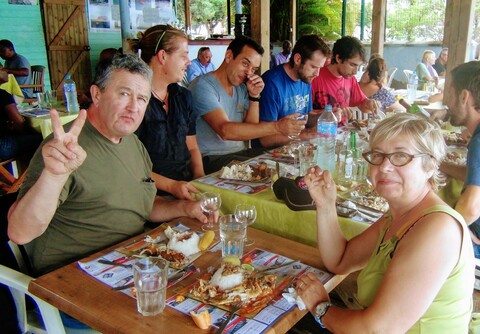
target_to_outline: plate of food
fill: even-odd
[[[389,209],[388,202],[374,190],[374,189],[367,185],[363,185],[353,190],[346,196],[341,196],[346,200],[353,202],[358,207],[362,208],[362,207],[370,209],[373,212],[381,215]]]
[[[464,139],[461,133],[456,132],[452,131],[447,131],[443,130],[443,136],[445,141],[447,145],[454,145],[465,146],[469,143]]]
[[[142,240],[116,250],[128,256],[147,257],[160,257],[170,262],[170,267],[176,269],[184,269],[196,259],[205,251],[213,245],[215,234],[213,231],[208,231],[202,234],[197,233],[189,230],[179,231],[168,226],[159,233],[148,235]]]
[[[240,262],[239,258],[228,258],[222,261],[220,265],[212,274],[208,274],[199,279],[189,290],[188,294],[193,298],[212,305],[224,308],[228,310],[231,306],[241,302],[244,306],[239,310],[238,315],[245,316],[257,312],[269,303],[276,294],[277,280],[277,275],[256,270],[252,265]]]
[[[447,153],[443,161],[447,163],[461,166],[465,166],[466,164],[466,160],[467,152],[465,148],[449,148]]]
[[[273,174],[272,171],[265,162],[259,162],[255,161],[243,162],[233,161],[227,166],[223,167],[219,174],[219,178],[229,180],[243,181],[250,182],[268,182]]]

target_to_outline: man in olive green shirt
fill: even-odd
[[[87,112],[83,109],[67,133],[62,127],[56,111],[51,111],[53,135],[46,139],[33,158],[24,184],[16,201],[9,212],[9,238],[17,244],[26,244],[36,275],[45,273],[142,232],[145,221],[162,222],[181,216],[189,216],[207,222],[196,201],[167,201],[155,196],[156,188],[150,178],[152,165],[146,150],[134,134],[143,117],[151,95],[151,69],[134,55],[120,55],[96,75],[95,81],[90,90],[93,102]]]

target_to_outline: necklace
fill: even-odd
[[[164,98],[163,99],[159,97],[159,96],[153,89],[152,92],[155,98],[156,98],[161,102],[162,106],[165,106],[166,104],[166,102],[168,98],[168,90]]]

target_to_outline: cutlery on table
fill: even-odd
[[[132,264],[126,264],[118,262],[102,259],[98,259],[97,262],[108,265],[119,266],[126,268],[132,268]]]
[[[197,270],[195,266],[191,265],[177,272],[170,277],[168,279],[167,284],[167,288],[183,279],[188,272],[193,272]],[[111,288],[114,290],[121,291],[119,290],[124,290],[130,288],[134,286],[134,282],[130,282],[130,283],[120,286]]]
[[[237,312],[243,307],[245,303],[243,300],[232,305],[232,307],[229,315],[227,318],[221,325],[215,333],[215,334],[219,334],[223,333],[224,330],[235,314]]]
[[[272,266],[264,269],[257,270],[256,269],[257,273],[262,273],[277,269],[289,266],[299,261],[294,260],[292,261],[288,261],[288,262],[277,265]]]

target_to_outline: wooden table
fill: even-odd
[[[150,317],[145,317],[139,314],[136,309],[136,300],[121,292],[112,289],[81,270],[75,262],[31,281],[28,289],[31,293],[97,330],[106,333],[200,333],[213,332],[199,329],[189,317],[168,307],[161,314]],[[317,249],[309,246],[255,229],[248,228],[248,237],[256,242],[253,246],[246,247],[246,252],[254,248],[259,248],[293,258],[316,268],[324,268]],[[285,333],[308,312],[294,308],[268,329],[266,333]],[[220,252],[207,252],[193,263],[203,271],[217,261],[221,256]],[[167,298],[183,287],[192,283],[202,273],[195,273],[178,284],[167,290]],[[138,236],[120,244],[101,251],[84,260],[92,260],[134,240],[138,240],[143,236]],[[344,279],[344,275],[336,275],[326,284],[326,288],[329,292]],[[199,223],[187,218],[176,219],[195,230],[199,229]]]

